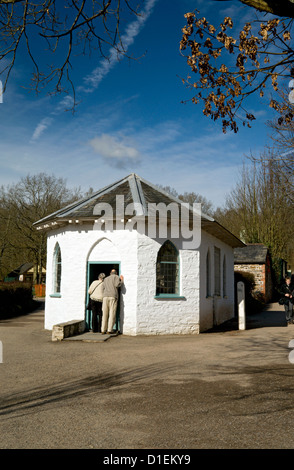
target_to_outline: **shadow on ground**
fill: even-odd
[[[155,379],[161,377],[163,372],[174,371],[175,367],[173,363],[168,364],[156,364],[142,367],[126,369],[120,372],[98,373],[94,376],[88,376],[70,380],[70,379],[58,383],[52,384],[49,389],[47,385],[43,385],[19,392],[9,394],[1,398],[0,409],[0,415],[3,420],[5,416],[12,419],[15,416],[22,416],[34,411],[34,409],[42,407],[45,405],[53,405],[62,406],[62,402],[67,403],[76,398],[92,395],[96,397],[99,392],[101,398],[103,392],[107,395],[114,391],[135,383],[148,379]]]
[[[285,318],[285,314],[284,310],[280,308],[279,304],[269,304],[264,310],[258,313],[251,315],[246,315],[246,330],[268,327],[287,327],[287,323]],[[234,331],[239,329],[238,321],[238,317],[236,316],[228,321],[220,325],[215,326],[211,329],[206,331],[205,333]]]

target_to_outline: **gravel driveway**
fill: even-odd
[[[40,303],[40,308],[31,314],[10,320],[0,320],[0,337],[3,347],[3,361],[0,365],[1,388],[0,397],[0,449],[245,449],[294,448],[293,434],[294,416],[294,365],[288,361],[288,343],[294,336],[294,325],[286,326],[283,309],[277,304],[271,304],[268,310],[258,315],[248,317],[246,331],[238,331],[236,322],[229,322],[225,327],[194,336],[155,336],[129,337],[120,335],[102,343],[74,341],[51,342],[51,331],[43,330],[44,312]]]

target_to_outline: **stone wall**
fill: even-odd
[[[76,321],[74,320],[72,321],[58,324],[53,326],[52,333],[52,341],[61,341],[66,338],[68,337],[75,336],[81,334],[85,331],[85,322],[84,320],[80,320]]]
[[[262,295],[264,301],[269,302],[272,297],[272,280],[270,267],[265,264],[251,264],[235,264],[234,269],[235,271],[239,271],[246,272],[253,274],[255,282],[255,287],[254,292]]]

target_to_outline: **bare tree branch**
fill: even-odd
[[[62,2],[55,0],[0,0],[0,33],[1,37],[0,50],[0,63],[2,67],[0,71],[0,76],[4,77],[3,90],[5,92],[10,75],[20,51],[25,47],[33,67],[32,82],[32,88],[37,92],[46,87],[53,93],[67,92],[67,85],[70,84],[74,94],[74,85],[71,75],[73,55],[96,53],[99,57],[107,58],[110,53],[111,49],[115,49],[118,55],[127,55],[120,32],[121,15],[125,18],[139,17],[137,0],[66,0]],[[40,46],[44,49],[46,56],[46,65],[41,61],[40,52]],[[38,51],[35,47],[38,42]]]
[[[238,0],[248,6],[255,8],[256,10],[274,14],[274,15],[278,16],[287,17],[294,17],[294,11],[293,0]],[[214,0],[217,1],[232,1],[230,0]]]
[[[244,4],[252,7],[260,11],[271,13],[278,16],[285,17],[294,17],[294,6],[292,0],[266,0],[268,1],[262,0],[239,0]]]

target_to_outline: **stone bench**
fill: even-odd
[[[85,320],[74,320],[66,322],[57,324],[53,326],[52,333],[52,341],[61,341],[65,338],[70,336],[74,336],[85,332]]]

